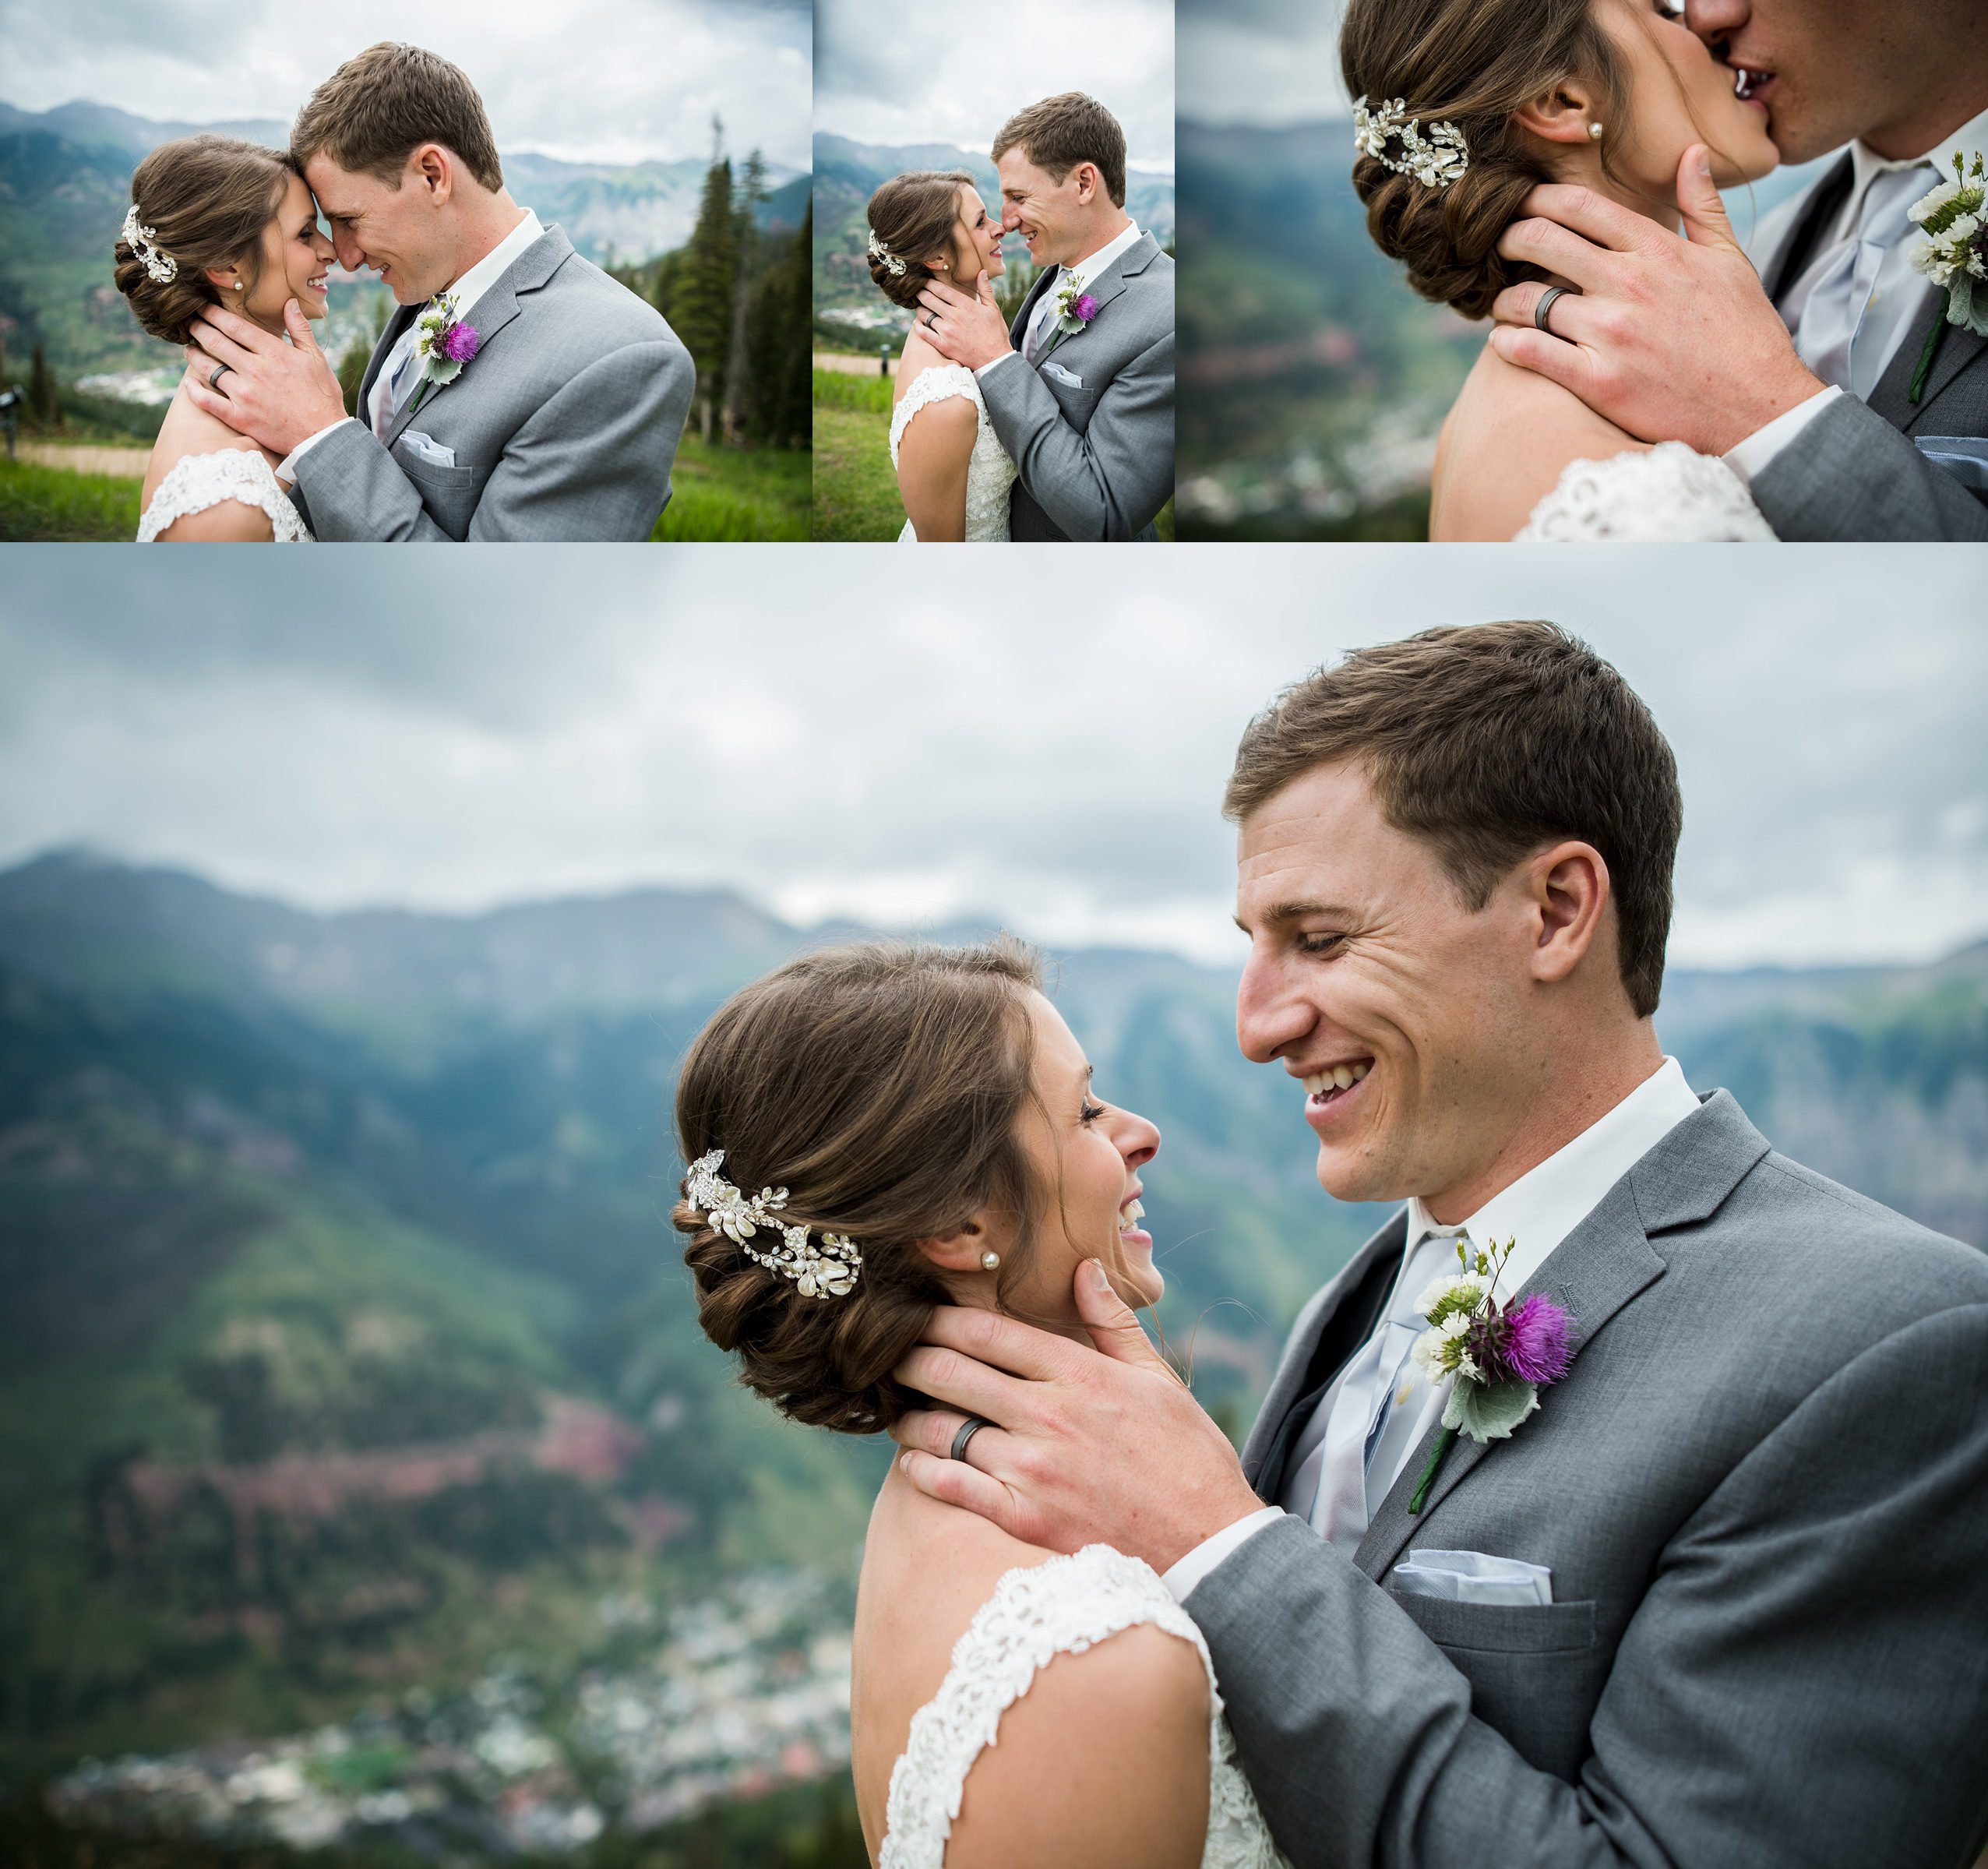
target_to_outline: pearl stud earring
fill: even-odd
[[[1596,122],[1590,124],[1588,133],[1590,139],[1598,141],[1602,139],[1604,133],[1604,126],[1601,122]]]
[[[983,1270],[992,1271],[998,1269],[1001,1262],[999,1254],[992,1250],[984,1251],[981,1257],[980,1263]]]

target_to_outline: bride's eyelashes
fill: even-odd
[[[1106,1107],[1087,1099],[1080,1106],[1080,1121],[1087,1127],[1105,1114]]]

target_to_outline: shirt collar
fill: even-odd
[[[1096,279],[1140,237],[1141,231],[1135,222],[1128,222],[1128,225],[1102,249],[1074,265],[1066,265],[1061,268],[1063,280],[1083,287]]]
[[[545,230],[534,211],[527,208],[520,221],[494,249],[468,269],[446,292],[455,299],[458,319],[466,319],[472,307],[530,245],[544,235]]]
[[[1859,140],[1851,146],[1852,170],[1852,200],[1861,201],[1870,182],[1880,175],[1924,168],[1934,171],[1940,182],[1954,181],[1951,161],[1956,149],[1970,157],[1978,153],[1988,156],[1988,110],[1983,111],[1933,150],[1915,159],[1888,159],[1878,156]],[[1929,178],[1928,188],[1936,185]]]
[[[1520,1289],[1553,1251],[1595,1207],[1613,1185],[1669,1130],[1700,1106],[1676,1060],[1666,1056],[1659,1069],[1584,1130],[1487,1201],[1462,1224],[1478,1248],[1510,1240],[1516,1241],[1498,1283],[1500,1293],[1508,1297]],[[1407,1247],[1410,1254],[1424,1233],[1446,1230],[1432,1218],[1419,1197],[1408,1201]]]

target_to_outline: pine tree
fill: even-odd
[[[714,119],[714,155],[706,178],[698,218],[686,249],[666,316],[693,357],[698,379],[693,412],[705,441],[710,441],[717,412],[724,406],[726,364],[731,341],[738,242],[731,163],[721,153],[721,125]]]
[[[753,375],[747,356],[749,313],[759,280],[760,249],[757,213],[765,196],[765,164],[759,150],[749,154],[735,203],[736,252],[722,417],[722,434],[727,445],[735,445],[743,439],[746,407],[753,393]]]

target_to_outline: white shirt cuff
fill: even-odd
[[[1266,1525],[1287,1515],[1281,1507],[1268,1506],[1252,1513],[1215,1534],[1180,1559],[1164,1575],[1162,1581],[1177,1602],[1184,1603],[1193,1590],[1224,1561]]]
[[[998,369],[1010,358],[1019,357],[1019,353],[1011,350],[976,369],[975,374],[977,379],[984,379],[992,372]]]
[[[277,466],[275,471],[277,478],[293,485],[296,482],[295,464],[312,447],[326,435],[358,418],[348,416],[320,430],[299,443]]]
[[[1829,384],[1729,449],[1722,458],[1742,481],[1750,485],[1834,400],[1845,393],[1838,386]]]

